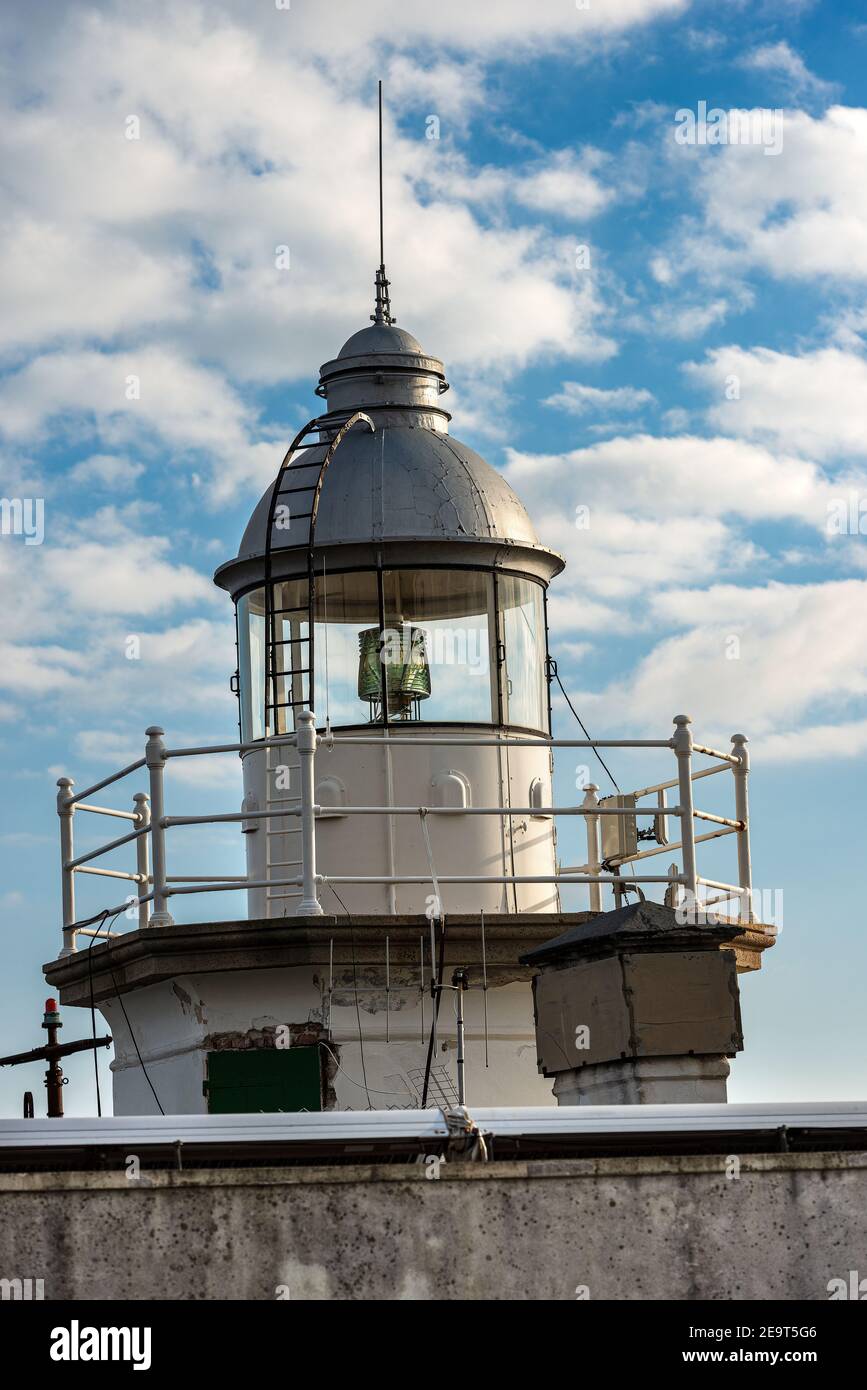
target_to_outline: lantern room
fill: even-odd
[[[496,737],[508,730],[548,736],[550,724],[547,671],[546,588],[564,562],[539,542],[525,509],[505,480],[473,450],[450,435],[442,397],[448,388],[443,365],[392,320],[384,274],[377,276],[377,303],[372,325],[351,336],[335,358],[322,365],[317,391],[327,408],[300,431],[246,528],[237,556],[214,576],[236,601],[241,739],[251,747],[244,754],[246,806],[261,812],[290,791],[293,748],[275,749],[273,739],[294,733],[300,711],[312,708],[320,733],[340,730],[377,735],[383,746],[336,745],[315,797],[323,815],[316,842],[323,873],[331,855],[395,865],[416,857],[402,826],[341,827],[340,805],[372,802],[375,785],[382,805],[429,804],[551,805],[549,749],[499,749]],[[444,867],[501,863],[513,875],[516,852],[549,874],[553,867],[553,824],[488,823],[467,817],[466,824],[437,828]],[[248,834],[248,868],[258,881],[280,876],[273,871],[292,863],[292,832],[265,822]],[[556,910],[557,891],[522,891],[492,886],[453,905],[494,910]],[[426,894],[392,885],[353,890],[354,911],[419,911]],[[250,904],[256,915],[291,915],[298,893],[255,889]],[[454,740],[475,731],[489,742],[472,747]]]

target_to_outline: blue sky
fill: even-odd
[[[687,708],[699,738],[718,743],[740,729],[752,738],[755,883],[784,892],[784,929],[762,972],[741,982],[747,1050],[734,1066],[732,1100],[863,1097],[867,1067],[861,994],[867,959],[860,913],[864,758],[867,751],[867,583],[863,534],[831,523],[841,500],[867,513],[867,98],[867,24],[859,5],[778,0],[720,5],[664,0],[418,5],[291,2],[290,8],[224,2],[205,6],[72,4],[55,13],[12,4],[3,11],[0,440],[3,497],[45,499],[44,544],[0,536],[0,748],[2,755],[0,1053],[37,1045],[44,987],[39,969],[60,944],[56,777],[65,772],[83,786],[141,753],[145,726],[161,722],[173,744],[231,739],[235,728],[232,613],[210,574],[229,555],[294,430],[314,411],[317,369],[369,315],[376,247],[375,79],[387,85],[387,258],[397,319],[448,365],[452,430],[509,475],[544,538],[569,560],[551,596],[552,649],[583,719],[602,736],[667,737],[671,715]],[[677,111],[777,112],[778,153],[754,143],[678,144]],[[172,773],[171,810],[235,809],[241,791],[233,761]],[[194,874],[241,857],[229,832],[187,833],[184,868]],[[0,1113],[16,1113],[26,1086],[43,1102],[40,1067],[0,1073]],[[69,1062],[68,1109],[94,1110],[90,1062]],[[659,765],[619,758],[614,771],[623,785],[651,779]],[[187,905],[187,919],[226,912],[224,899]],[[558,766],[559,793],[568,797],[575,771],[567,757]],[[67,1011],[67,1036],[86,1032],[86,1015]],[[87,883],[79,903],[96,911],[103,895]],[[577,506],[590,507],[589,528],[575,528]],[[275,248],[286,245],[291,265],[277,269]],[[558,732],[575,731],[558,703]]]

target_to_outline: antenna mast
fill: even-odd
[[[378,83],[378,153],[379,175],[379,220],[380,264],[375,277],[375,311],[370,320],[377,324],[391,324],[396,322],[391,313],[389,294],[389,282],[385,275],[384,254],[383,173],[382,104],[382,83],[381,78]]]

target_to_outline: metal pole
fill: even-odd
[[[138,895],[140,900],[138,917],[139,930],[148,927],[148,903],[141,900],[150,894],[149,881],[150,872],[148,835],[141,835],[136,842],[137,854],[137,872],[139,876]],[[134,797],[134,807],[136,814],[136,828],[150,827],[151,819],[149,801],[147,794],[139,791]]]
[[[463,1107],[466,1103],[465,1066],[465,1040],[463,998],[463,994],[468,985],[468,978],[466,970],[460,968],[453,973],[452,984],[456,991],[457,1047],[457,1081],[459,1105]]]
[[[75,804],[71,799],[71,793],[74,783],[71,778],[61,777],[58,781],[57,810],[60,821],[60,832],[62,887],[62,908],[63,930],[61,957],[68,956],[76,951],[76,933],[68,929],[75,920],[75,903],[74,870],[65,866],[74,859],[74,840],[73,821],[75,810]]]
[[[697,901],[697,878],[693,810],[692,777],[692,753],[693,741],[690,729],[691,717],[684,715],[674,716],[676,731],[672,739],[672,746],[677,757],[678,771],[679,801],[682,812],[681,821],[682,856],[685,885],[685,895],[688,908],[692,908]]]
[[[174,925],[174,920],[168,910],[166,870],[163,780],[166,752],[163,740],[164,730],[158,726],[152,726],[146,730],[148,737],[145,752],[145,760],[149,771],[151,828],[153,875],[153,908],[149,920],[150,927],[169,927]]]
[[[737,843],[739,883],[745,890],[741,898],[741,915],[751,922],[755,920],[752,893],[751,860],[749,826],[748,782],[750,765],[747,736],[735,733],[731,738],[733,756],[738,759],[734,768],[736,818],[743,823],[743,829],[737,832]]]
[[[598,874],[601,866],[599,855],[599,817],[589,814],[584,817],[587,840],[587,869],[589,874]],[[600,884],[590,884],[589,889],[589,903],[591,911],[602,912],[601,888]],[[598,805],[598,785],[590,783],[587,787],[582,807],[591,808]]]
[[[45,1082],[47,1093],[47,1114],[49,1118],[63,1118],[63,1108],[62,1089],[64,1082],[62,1070],[56,1056],[48,1060],[48,1066],[45,1076]],[[48,1031],[48,1047],[58,1047],[58,1030],[63,1025],[56,1002],[52,997],[45,1001],[45,1009],[42,1027]]]
[[[298,714],[296,737],[300,768],[300,775],[302,886],[302,897],[295,915],[308,916],[322,915],[323,910],[318,900],[316,879],[314,789],[314,763],[317,741],[314,713],[307,708]]]

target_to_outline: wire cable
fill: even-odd
[[[580,727],[586,738],[592,742],[592,737],[574,707],[560,679],[556,660],[551,659],[551,671],[563,695],[570,710]],[[622,795],[621,789],[607,765],[595,747],[592,751],[612,783],[618,795]],[[641,901],[646,901],[645,896],[638,884],[628,884],[624,883],[621,890],[624,894],[631,891],[637,891]],[[602,866],[620,877],[617,867],[610,865],[607,861],[603,861]],[[629,871],[634,879],[636,875],[634,863],[629,862]]]
[[[385,1091],[367,1086],[364,1082],[360,1082],[349,1075],[341,1064],[330,1046],[324,1042],[320,1042],[320,1046],[330,1055],[336,1067],[346,1078],[351,1084],[372,1094],[392,1097],[399,1096],[405,1098],[408,1093],[405,1091],[398,1092],[392,1091]]]
[[[441,915],[439,919],[440,929],[440,936],[437,967],[437,975],[436,986],[432,982],[433,1004],[433,1015],[428,1044],[422,1096],[422,1109],[427,1108],[427,1101],[433,1062],[433,1054],[442,990],[442,982],[444,970],[445,920]]]
[[[333,884],[329,884],[348,921],[350,930],[355,1006],[357,1020],[363,1084],[367,1098],[369,1111],[373,1109],[367,1080],[362,1027],[360,1012],[354,932],[354,925],[351,916]]]
[[[107,959],[106,965],[110,974],[117,1001],[120,1007],[141,1068],[161,1115],[166,1115],[146,1068],[121,995],[110,963]],[[92,1028],[95,1039],[95,1019],[92,972],[92,958],[90,952],[109,915],[107,909],[87,920],[100,923],[96,935],[91,938],[88,954],[89,964]],[[97,1076],[97,1096],[98,1112],[101,1116],[101,1102],[99,1092],[99,1085]],[[121,908],[110,917],[113,922],[125,908]]]
[[[88,952],[88,968],[90,1003],[93,1049],[94,1069],[97,1109],[97,1116],[102,1118],[101,1098],[96,1041],[95,1007],[93,979],[92,949],[107,921],[113,923],[123,909],[119,910],[109,917],[108,910],[105,910],[95,934],[91,937]]]
[[[562,693],[571,712],[588,740],[592,742],[592,738],[573,705],[560,679],[556,661],[552,662],[552,673]],[[594,746],[592,751],[609,778],[618,794],[622,794],[619,785],[605,762]]]

